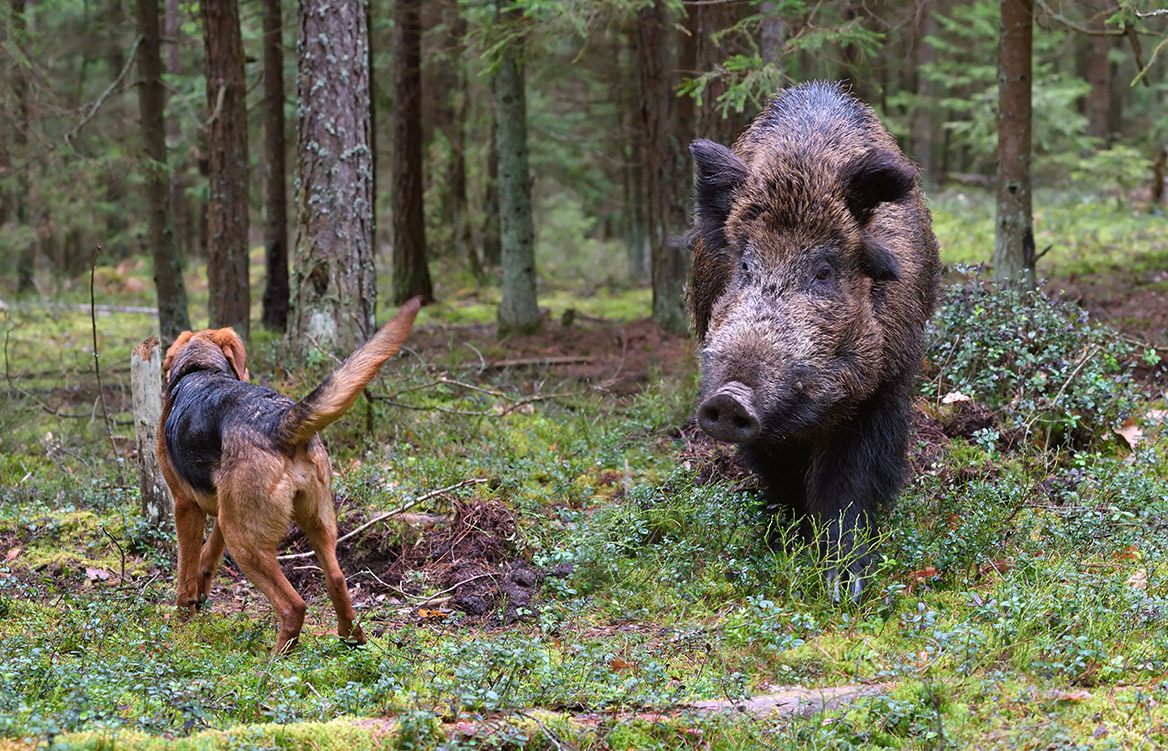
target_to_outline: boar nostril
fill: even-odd
[[[698,419],[700,427],[711,436],[719,440],[735,443],[746,443],[757,437],[760,431],[760,424],[750,405],[749,393],[740,395],[732,395],[723,391],[704,401],[698,409]]]

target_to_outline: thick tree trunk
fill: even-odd
[[[284,98],[281,0],[263,0],[263,32],[265,196],[264,234],[266,279],[263,297],[263,322],[267,327],[282,332],[286,331],[289,308],[288,249]]]
[[[494,82],[497,121],[498,179],[502,267],[502,299],[496,311],[500,335],[529,333],[539,327],[539,314],[536,297],[533,219],[528,154],[524,70],[522,66],[522,38],[517,38],[507,46],[499,63]],[[497,8],[504,6],[504,0],[496,0]]]
[[[649,234],[653,296],[653,321],[670,331],[685,331],[689,323],[684,302],[684,288],[689,268],[689,253],[676,238],[686,227],[685,200],[691,180],[688,160],[680,153],[683,146],[676,138],[677,100],[673,88],[674,63],[669,50],[670,24],[664,0],[656,0],[638,14],[637,32],[641,91],[641,123],[645,161],[645,197]]]
[[[248,244],[248,153],[243,50],[236,0],[204,0],[201,4],[203,22],[208,103],[210,112],[208,142],[209,155],[208,256],[209,314],[211,327],[233,327],[246,340],[250,333],[250,299]]]
[[[296,253],[293,274],[293,308],[289,335],[294,346],[304,353],[318,346],[334,350],[350,351],[374,333],[376,286],[373,241],[373,154],[371,148],[371,115],[367,17],[362,3],[333,3],[328,0],[301,0],[297,82],[299,106]]]
[[[162,80],[161,45],[157,0],[137,0],[137,29],[142,40],[138,54],[138,66],[141,82],[137,90],[144,149],[145,174],[144,189],[147,206],[147,235],[153,261],[160,330],[163,341],[168,344],[190,327],[188,304],[180,257],[176,242],[170,200],[165,124],[164,120],[165,94]]]
[[[998,178],[994,259],[994,281],[1034,287],[1036,283],[1035,272],[1031,185],[1031,123],[1032,37],[1033,23],[1032,0],[1000,0],[1001,13],[998,72],[999,98],[998,131]]]
[[[433,296],[427,261],[423,197],[421,57],[420,51],[421,27],[419,0],[395,0],[394,53],[394,98],[393,117],[394,131],[393,162],[394,188],[392,197],[393,235],[393,302],[399,305],[414,296],[421,296],[424,302],[432,302]]]

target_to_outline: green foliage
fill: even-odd
[[[1091,322],[1087,312],[1068,303],[1052,302],[1040,293],[993,287],[975,281],[946,288],[930,327],[930,345],[927,357],[932,367],[925,384],[925,394],[938,400],[950,392],[960,392],[1002,413],[1006,430],[1019,431],[1018,441],[1036,434],[1048,443],[1070,441],[1085,445],[1109,434],[1111,429],[1132,413],[1135,403],[1128,374],[1134,349],[1114,331]]]

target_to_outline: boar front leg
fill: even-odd
[[[807,505],[820,527],[820,539],[833,566],[829,572],[829,584],[836,602],[840,600],[841,586],[846,578],[847,592],[853,601],[859,601],[874,563],[873,551],[868,547],[872,513],[884,506],[896,496],[903,482],[905,466],[904,450],[907,438],[909,401],[906,388],[898,384],[883,389],[861,405],[852,419],[835,431],[820,449],[814,452],[807,477]]]

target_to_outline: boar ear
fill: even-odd
[[[720,144],[704,139],[698,139],[691,143],[690,150],[696,164],[695,205],[699,226],[704,236],[712,230],[720,233],[731,208],[734,189],[743,183],[747,176],[747,167],[732,150]]]
[[[868,232],[864,231],[861,238],[862,248],[862,261],[864,272],[872,279],[878,281],[897,281],[900,277],[900,265],[891,250]]]
[[[900,156],[884,151],[875,150],[864,154],[847,164],[843,169],[841,177],[845,192],[845,200],[850,213],[863,225],[869,220],[872,212],[878,204],[885,202],[897,202],[905,198],[916,185],[916,170]]]

